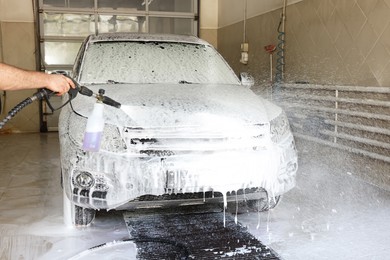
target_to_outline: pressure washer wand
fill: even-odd
[[[104,95],[104,90],[99,90],[99,94],[94,94],[93,91],[84,86],[80,86],[80,84],[71,78],[70,79],[75,83],[75,88],[70,88],[68,92],[69,100],[61,106],[56,109],[53,108],[49,101],[52,96],[56,94],[56,93],[50,90],[45,88],[41,89],[30,97],[27,98],[14,107],[0,123],[0,129],[2,129],[6,123],[25,107],[33,102],[37,100],[41,100],[45,99],[49,107],[52,111],[58,110],[67,104],[76,97],[78,93],[83,95],[92,97],[93,96],[103,103],[117,108],[121,107],[120,103]]]

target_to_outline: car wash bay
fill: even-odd
[[[389,120],[390,80],[390,26],[387,18],[390,13],[390,3],[386,0],[367,2],[355,0],[347,1],[288,1],[285,31],[285,52],[278,54],[278,49],[271,53],[264,46],[280,44],[282,33],[279,27],[283,1],[273,6],[254,0],[242,1],[230,0],[200,1],[199,24],[196,15],[196,1],[187,1],[192,9],[179,9],[180,14],[175,13],[176,9],[148,10],[138,0],[140,9],[134,10],[127,6],[119,11],[104,0],[102,8],[92,8],[94,3],[69,8],[73,1],[36,1],[44,10],[39,21],[41,32],[39,38],[34,29],[34,12],[30,1],[19,0],[11,3],[0,3],[0,61],[27,69],[69,69],[83,36],[91,32],[91,23],[97,27],[92,30],[138,30],[150,32],[161,26],[169,31],[195,34],[212,43],[222,54],[236,72],[250,72],[257,82],[253,89],[256,93],[276,102],[286,110],[296,140],[299,157],[299,167],[296,187],[285,195],[276,209],[263,213],[224,214],[219,206],[189,207],[176,212],[156,210],[137,212],[99,212],[93,224],[83,229],[70,228],[63,225],[58,139],[55,116],[48,116],[43,120],[50,133],[39,133],[40,124],[38,104],[34,104],[13,119],[9,128],[0,135],[0,259],[87,259],[94,254],[110,259],[124,255],[135,256],[136,247],[130,238],[147,234],[148,241],[138,241],[138,251],[169,257],[201,252],[206,259],[211,256],[253,259],[254,257],[292,259],[387,259],[389,254],[390,227],[388,216],[390,212]],[[8,111],[32,92],[26,91],[2,94],[3,118]],[[241,43],[248,43],[249,48],[247,65],[240,62],[242,55]],[[281,71],[286,84],[270,84]],[[40,48],[42,57],[34,57],[36,48]],[[280,67],[281,58],[285,58],[284,72]],[[34,64],[35,60],[44,60],[44,66]],[[91,20],[93,14],[101,17]],[[184,26],[175,26],[183,21]]]

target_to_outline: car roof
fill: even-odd
[[[87,41],[90,42],[125,41],[134,41],[157,42],[173,42],[186,43],[206,45],[210,45],[209,43],[195,36],[187,35],[165,34],[138,33],[104,33],[96,35],[90,35]]]

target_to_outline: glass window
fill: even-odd
[[[150,17],[149,20],[149,32],[152,33],[157,33],[178,34],[193,35],[193,28],[194,24],[193,19],[187,18],[181,18],[161,17]]]
[[[47,13],[43,13],[43,21],[44,29],[43,31],[45,36],[86,36],[95,32],[94,14],[81,14]]]
[[[188,13],[193,12],[193,0],[155,0],[151,1],[149,0],[149,11],[153,11],[172,12],[186,12]]]
[[[75,60],[75,58],[78,52],[81,45],[81,42],[45,42],[44,45],[44,50],[45,56],[44,60],[46,65],[52,65],[73,64]]]
[[[113,15],[99,15],[98,31],[99,33],[112,32],[145,32],[146,30],[145,22],[146,18],[145,16],[133,16]]]
[[[43,5],[46,7],[51,7],[70,8],[94,8],[94,0],[81,0],[83,1],[77,0],[43,0]]]
[[[139,11],[144,11],[146,10],[145,1],[147,0],[98,0],[98,8],[101,9],[101,8],[108,9],[119,10],[123,10],[130,11],[128,10]]]

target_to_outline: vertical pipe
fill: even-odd
[[[98,35],[99,33],[98,23],[99,19],[98,14],[98,4],[97,2],[99,1],[95,0],[94,1],[94,17],[95,31],[95,35]]]
[[[247,12],[247,0],[245,0],[244,13],[244,22],[243,37],[243,43],[246,43],[246,28]]]
[[[285,18],[286,10],[287,0],[284,0],[283,6],[282,17],[283,15],[282,28],[283,33],[285,30]]]
[[[196,20],[197,21],[196,32],[196,36],[199,37],[200,37],[200,19],[201,15],[200,0],[196,0],[195,2],[194,0],[194,6],[193,10],[194,14],[196,12],[194,20],[194,24]]]

